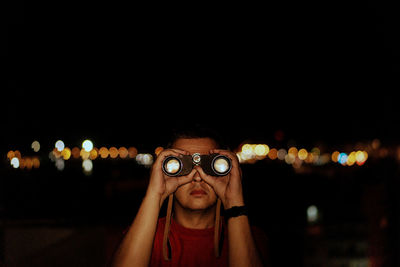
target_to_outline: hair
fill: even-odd
[[[217,145],[217,147],[225,149],[227,148],[227,144],[223,140],[219,133],[215,127],[211,127],[207,125],[198,123],[192,124],[181,124],[171,129],[169,140],[167,144],[169,148],[179,139],[186,138],[190,139],[199,138],[209,138],[215,141]]]

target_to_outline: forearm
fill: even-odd
[[[228,219],[228,230],[229,252],[229,267],[246,266],[263,266],[253,238],[251,231],[250,225],[247,216],[239,216]]]
[[[159,196],[152,194],[147,194],[144,198],[137,214],[133,222],[125,236],[119,248],[115,253],[112,266],[114,267],[135,266],[148,266],[150,260],[157,224],[160,208],[160,204],[161,200]]]

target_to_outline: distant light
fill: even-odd
[[[14,151],[10,150],[9,152],[8,150],[7,157],[10,161],[14,156],[15,158],[15,155]]]
[[[331,160],[334,162],[338,162],[339,157],[340,153],[339,151],[334,151],[331,156]]]
[[[80,156],[80,149],[77,147],[73,147],[71,151],[72,156],[74,159],[78,159]]]
[[[254,152],[253,149],[252,145],[248,144],[244,144],[242,147],[241,154],[242,152],[242,156],[244,159],[249,158],[249,160],[252,156]]]
[[[14,168],[18,168],[20,165],[19,159],[17,157],[13,157],[11,160],[11,162],[10,162],[13,167]]]
[[[314,205],[312,205],[307,208],[307,221],[311,223],[316,222],[318,220],[319,214],[318,208]]]
[[[95,160],[98,156],[98,150],[97,148],[93,148],[90,152],[89,154],[89,158],[92,160]]]
[[[303,148],[299,150],[298,153],[298,158],[301,160],[305,160],[307,158],[308,154],[307,150]]]
[[[105,147],[101,147],[99,150],[100,157],[103,158],[103,159],[108,157],[109,153],[108,149]]]
[[[82,162],[82,166],[85,173],[90,173],[93,169],[93,165],[92,160],[88,159],[86,159]]]
[[[118,150],[120,157],[121,158],[127,158],[129,153],[127,148],[125,147],[120,147]]]
[[[164,148],[160,146],[155,149],[155,154],[158,156],[164,149]]]
[[[368,153],[365,151],[357,151],[356,154],[356,164],[360,166],[364,164],[368,157]]]
[[[153,156],[150,154],[144,154],[143,159],[143,164],[147,166],[149,166],[153,164]]]
[[[89,152],[93,149],[93,145],[92,141],[91,141],[87,139],[88,140],[84,140],[82,144],[82,148],[87,152]]]
[[[57,169],[57,170],[61,171],[64,170],[65,166],[65,161],[61,158],[57,158],[55,161],[55,165]]]
[[[39,168],[40,166],[40,160],[36,157],[34,157],[32,161],[33,163],[33,168]]]
[[[31,147],[32,148],[34,152],[38,152],[40,149],[40,144],[39,142],[35,140],[35,141],[32,142]]]
[[[255,146],[254,151],[257,156],[265,156],[269,153],[269,149],[268,145],[264,144],[259,144]]]
[[[62,156],[64,160],[66,160],[70,159],[71,155],[71,151],[70,148],[67,147],[65,148],[61,151],[61,156]]]
[[[118,157],[119,153],[118,149],[115,147],[110,147],[109,151],[110,157],[114,159]]]
[[[268,156],[271,160],[275,160],[277,157],[277,149],[275,148],[273,148],[269,151]]]
[[[285,158],[285,162],[288,164],[292,164],[294,163],[296,158],[293,153],[289,154],[286,154],[284,160]]]
[[[150,154],[139,154],[136,156],[136,160],[138,164],[146,166],[149,166],[153,164],[153,156]]]
[[[130,158],[136,158],[138,152],[136,148],[134,147],[129,147],[128,151],[129,157]]]
[[[282,148],[278,150],[277,155],[278,159],[283,160],[284,160],[286,155],[287,155],[287,151],[283,148]]]
[[[292,156],[297,157],[298,153],[298,149],[295,147],[290,147],[288,151],[289,156],[290,155],[294,155]]]
[[[341,165],[345,165],[347,161],[348,157],[349,156],[345,153],[340,153],[338,157],[338,163],[343,164]]]
[[[62,140],[58,140],[55,144],[55,148],[60,152],[65,148],[64,142]]]
[[[351,166],[355,164],[356,160],[356,152],[352,151],[354,152],[352,152],[349,154],[346,162],[348,166]]]

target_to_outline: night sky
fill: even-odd
[[[294,139],[307,145],[317,142],[339,144],[379,138],[389,143],[397,142],[399,117],[397,96],[399,68],[398,19],[395,15],[394,4],[375,1],[354,1],[294,3],[278,3],[261,6],[200,6],[194,7],[126,6],[122,4],[70,2],[66,4],[45,3],[35,4],[15,0],[9,6],[2,34],[6,41],[2,49],[2,56],[6,71],[2,80],[3,96],[1,100],[3,133],[5,137],[2,142],[8,149],[24,142],[30,143],[35,138],[48,139],[49,144],[62,137],[79,144],[85,136],[103,143],[132,143],[152,148],[170,125],[202,121],[215,125],[236,144],[246,139],[269,142],[278,130],[283,131],[286,139]]]

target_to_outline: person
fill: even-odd
[[[168,148],[163,150],[157,157],[151,169],[149,182],[145,195],[133,222],[127,231],[121,243],[114,254],[111,265],[115,267],[135,266],[266,266],[266,241],[263,235],[255,234],[255,228],[251,227],[245,207],[242,184],[242,172],[236,155],[228,150],[222,149],[218,137],[212,132],[197,127],[195,130],[176,132]],[[170,177],[163,172],[162,168],[163,160],[170,156],[180,157],[193,154],[207,155],[215,153],[228,157],[231,161],[231,170],[226,176],[217,177],[207,174],[201,166],[194,166],[190,173],[184,176],[176,177]],[[162,205],[168,197],[168,208],[166,217],[159,218]],[[220,217],[220,208],[222,204],[226,214],[230,214],[229,218]],[[171,215],[171,205],[173,205],[173,211]]]

